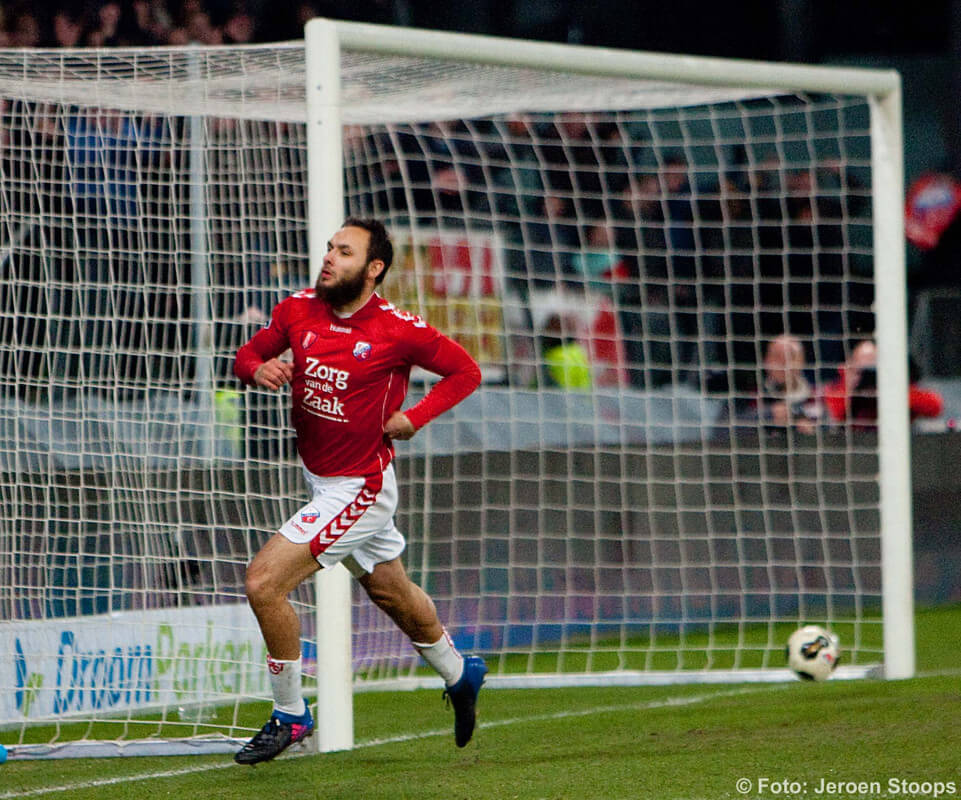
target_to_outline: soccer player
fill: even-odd
[[[314,723],[301,691],[300,623],[287,595],[315,571],[342,562],[369,594],[411,640],[416,650],[442,676],[455,716],[455,743],[461,748],[469,742],[475,726],[475,703],[488,668],[481,657],[460,655],[443,627],[431,598],[408,577],[399,557],[406,543],[392,521],[397,502],[393,439],[409,440],[419,428],[469,395],[480,384],[479,366],[461,346],[414,315],[398,309],[375,293],[391,264],[394,250],[383,224],[376,220],[349,218],[330,240],[315,287],[287,297],[274,308],[270,322],[236,353],[235,373],[244,383],[275,391],[290,383],[293,424],[311,498],[259,551],[247,569],[246,593],[266,643],[274,709],[268,722],[234,757],[238,763],[253,764],[268,760],[313,732]],[[443,377],[424,398],[406,411],[400,410],[407,391],[410,368],[416,364]],[[278,358],[290,348],[293,363]]]

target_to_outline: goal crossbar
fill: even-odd
[[[609,78],[631,78],[694,86],[743,87],[763,90],[766,94],[786,90],[802,92],[839,92],[883,96],[901,89],[900,75],[896,70],[852,67],[835,67],[626,50],[602,47],[517,40],[510,38],[388,26],[364,23],[312,20],[311,25],[334,25],[342,49],[405,57],[413,55],[440,60],[553,71]]]

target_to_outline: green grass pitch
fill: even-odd
[[[461,751],[453,745],[452,714],[444,709],[439,692],[363,693],[355,696],[356,749],[342,753],[290,756],[254,768],[235,766],[229,756],[134,758],[9,762],[0,767],[0,800],[17,797],[89,798],[93,800],[136,798],[257,798],[311,800],[318,798],[451,800],[461,798],[599,798],[817,798],[934,797],[961,798],[961,606],[918,612],[917,629],[919,677],[905,681],[836,681],[819,684],[558,689],[554,690],[487,690],[480,698],[480,723],[473,742]]]

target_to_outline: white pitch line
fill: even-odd
[[[928,671],[920,671],[916,673],[914,677],[918,678],[939,677],[950,677],[961,676],[961,668],[947,668],[947,669]]]
[[[478,723],[478,728],[487,729],[534,722],[595,715],[606,713],[687,706],[721,698],[773,691],[785,688],[783,684],[772,684],[761,687],[734,689],[697,695],[674,697],[634,704],[601,706],[585,709],[554,712]],[[35,797],[49,794],[135,782],[181,776],[235,767],[232,761],[220,761],[186,768],[85,781],[66,785],[46,787],[24,791],[0,794],[0,800],[12,800],[16,798]],[[355,744],[354,749],[359,749],[449,735],[449,728],[367,740]],[[318,754],[312,753],[297,753],[287,758],[298,758]]]

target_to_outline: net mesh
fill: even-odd
[[[472,397],[398,448],[408,572],[432,595],[458,646],[485,654],[495,676],[670,671],[782,667],[786,634],[803,621],[824,622],[839,632],[850,663],[873,663],[880,655],[880,571],[876,440],[869,423],[834,420],[826,391],[854,342],[873,333],[869,109],[864,98],[690,87],[348,53],[343,54],[346,214],[381,216],[393,232],[398,255],[383,293],[459,340],[480,361],[486,382]],[[233,355],[283,296],[308,284],[303,46],[0,53],[0,242],[0,497],[0,722],[28,741],[33,722],[69,717],[85,720],[78,737],[123,739],[144,732],[248,734],[243,704],[268,697],[261,640],[243,598],[243,572],[253,553],[305,498],[282,397],[240,388],[230,374]],[[424,673],[403,635],[354,590],[354,661],[358,688]],[[765,353],[786,332],[802,352],[804,396],[772,386]],[[313,658],[313,587],[305,583],[292,597],[303,619],[308,672]],[[411,402],[430,388],[430,376],[414,374]],[[793,418],[786,426],[770,408],[779,401]],[[217,720],[194,713],[216,705]],[[123,724],[106,734],[93,722]]]

